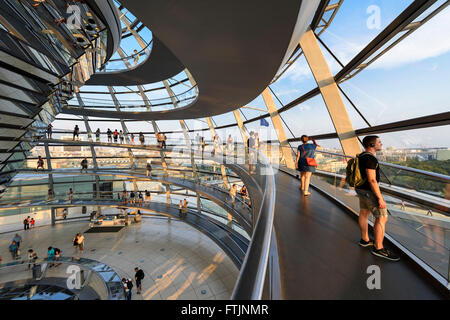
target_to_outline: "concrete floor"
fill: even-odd
[[[187,299],[198,300],[220,299],[225,300],[230,298],[239,273],[238,269],[219,247],[205,235],[180,221],[172,220],[168,223],[167,218],[144,218],[141,223],[131,225],[115,233],[85,233],[85,251],[79,256],[100,261],[111,266],[121,277],[134,278],[134,266],[141,268],[145,271],[141,295],[136,295],[136,286],[133,287],[132,300],[183,300]],[[18,232],[24,238],[21,247],[22,258],[26,258],[27,248],[33,248],[38,254],[39,258],[45,258],[48,246],[61,248],[63,256],[75,256],[71,241],[76,233],[88,230],[88,221],[59,224],[54,227],[45,226],[26,231]],[[0,234],[0,253],[4,263],[12,260],[8,247],[15,233]]]

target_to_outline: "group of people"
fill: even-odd
[[[378,160],[375,153],[382,150],[382,143],[380,138],[374,134],[366,137],[362,140],[364,151],[356,156],[358,161],[358,168],[362,182],[354,187],[359,200],[360,210],[358,221],[361,234],[359,245],[363,247],[372,247],[372,253],[376,256],[384,258],[391,261],[397,261],[400,259],[398,255],[385,248],[383,244],[388,216],[387,206],[379,187],[380,177],[380,169]],[[314,139],[302,134],[301,139],[302,143],[297,147],[296,169],[301,173],[300,188],[304,196],[310,196],[309,187],[311,176],[316,170],[317,164],[315,161],[315,151],[321,149]],[[370,238],[368,232],[368,218],[371,213],[375,217],[375,222],[373,227],[374,239]],[[406,206],[402,202],[402,210]]]
[[[16,233],[12,240],[12,241],[8,248],[9,251],[13,260],[21,259],[20,258],[21,255],[20,248],[23,241],[22,237],[17,233]],[[47,261],[57,261],[60,256],[62,251],[55,247],[50,246],[47,250],[47,255],[46,257]],[[37,254],[32,248],[28,248],[28,269],[30,269],[32,264],[35,266],[35,263],[38,258]],[[53,263],[49,265],[51,267],[55,265]],[[2,260],[0,256],[0,261]]]
[[[178,207],[179,209],[179,215],[180,217],[188,215],[187,214],[188,201],[185,197],[184,200],[180,200]]]
[[[166,142],[167,138],[165,134],[165,133],[158,132],[156,135],[157,140],[159,148],[164,148],[165,150],[166,146]]]
[[[29,227],[34,228],[35,224],[35,222],[34,218],[30,218],[30,216],[29,216],[23,220],[24,228],[24,230],[28,230],[31,228]]]
[[[245,185],[242,185],[241,190],[240,188],[239,194],[241,195],[243,203],[246,204],[247,204],[247,198],[248,200],[248,206],[251,207],[251,201],[249,197],[247,189]],[[231,200],[233,209],[235,205],[235,199],[238,192],[237,190],[237,186],[238,185],[234,184],[230,187],[229,193]]]
[[[249,170],[250,174],[254,173],[254,166],[257,164],[259,147],[260,147],[260,142],[259,137],[257,132],[251,131],[249,137],[247,141],[247,145],[249,154]]]
[[[111,142],[118,143],[120,140],[120,144],[124,144],[125,139],[125,135],[123,131],[115,129],[113,132],[109,127],[106,132],[108,143],[113,143]],[[166,144],[167,138],[165,133],[159,132],[155,134],[156,136],[159,148],[166,148]],[[79,140],[79,133],[80,131],[78,125],[75,126],[73,133],[73,140]],[[139,141],[142,147],[145,143],[145,137],[143,133],[139,131]],[[100,142],[100,138],[101,132],[99,127],[95,132],[96,140],[98,142]],[[51,138],[51,129],[52,127],[50,123],[47,130],[49,138]],[[130,135],[131,143],[134,144],[135,135],[132,132]],[[42,166],[38,166],[38,168]]]
[[[44,161],[41,156],[38,156],[37,165],[36,171],[38,171],[39,168],[43,169],[41,170],[45,170],[44,167]]]
[[[149,206],[151,201],[151,195],[150,191],[146,190],[144,192],[138,191],[130,191],[129,194],[129,198],[128,196],[128,192],[125,190],[122,191],[122,197],[119,192],[117,195],[118,197],[118,201],[125,205],[129,203],[132,205],[136,205],[136,197],[137,199],[138,206]]]
[[[77,233],[74,237],[72,241],[74,249],[75,249],[75,254],[77,254],[79,248],[80,253],[82,253],[84,249],[84,244],[85,240],[84,236],[80,233]]]
[[[137,294],[141,294],[142,288],[142,282],[145,277],[145,274],[143,270],[138,268],[139,267],[135,267],[134,272],[135,270],[135,276],[134,278],[136,285]],[[122,278],[122,281],[125,293],[126,300],[131,300],[132,296],[132,288],[134,287],[132,279]]]
[[[200,136],[197,132],[196,138],[195,136],[195,140],[197,147],[197,148],[199,151],[201,147],[202,153],[202,158],[203,156],[204,150],[206,145],[205,140],[203,136]]]
[[[22,237],[18,234],[16,233],[11,242],[8,248],[13,260],[18,259],[20,256],[20,246],[22,242]]]

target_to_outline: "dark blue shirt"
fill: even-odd
[[[310,158],[314,158],[315,156],[316,145],[312,144],[303,144],[303,143],[298,146],[298,150],[300,153],[300,158],[304,158],[306,152],[306,157]]]

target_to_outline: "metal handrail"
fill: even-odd
[[[45,265],[45,267],[49,264],[56,264],[79,265],[84,267],[97,275],[102,281],[105,290],[108,296],[108,300],[117,299],[115,293],[114,295],[109,284],[115,283],[122,285],[119,275],[110,267],[100,262],[90,259],[85,258],[67,257],[61,257],[56,260],[49,260],[46,258],[41,258],[34,261],[19,260],[3,264],[0,264],[0,269],[21,266],[25,266],[32,265],[41,264]],[[97,263],[99,265],[106,266],[111,270],[104,270],[104,268],[93,268],[93,263]],[[101,275],[102,271],[108,272],[108,280]],[[124,299],[124,296],[119,295],[118,299]],[[110,271],[114,272],[113,276],[109,276]],[[114,279],[114,278],[119,281],[110,281]],[[45,272],[44,270],[43,276],[45,276]],[[85,283],[81,285],[85,285]]]
[[[267,158],[262,153],[258,152],[260,158],[265,166],[266,172],[266,178],[265,189],[263,197],[263,201],[247,252],[238,277],[232,296],[231,300],[259,300],[262,298],[269,258],[271,238],[272,238],[276,191],[274,173]]]
[[[138,52],[122,58],[117,58],[108,60],[108,62],[114,62],[118,61],[129,60],[133,58],[138,54],[140,55],[142,52],[146,51],[148,47],[152,44],[153,40],[153,38],[147,45]],[[151,52],[145,52],[145,54],[149,54]],[[125,68],[124,70],[126,70]]]
[[[380,161],[379,163],[385,166],[403,170],[427,176],[450,183],[450,176],[442,174],[426,171],[414,168],[407,167],[403,166]],[[320,153],[333,155],[342,157],[347,158],[354,158],[354,157],[337,153],[316,150],[316,152]]]

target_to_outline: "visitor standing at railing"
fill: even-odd
[[[139,206],[142,206],[143,202],[143,196],[141,191],[139,191],[138,194],[138,202]]]
[[[145,190],[145,203],[148,207],[150,205],[151,199],[151,193],[147,190]]]
[[[122,193],[122,198],[123,204],[127,204],[127,194],[126,190],[123,190]]]
[[[133,145],[134,143],[134,135],[135,134],[131,133],[131,141]]]
[[[48,126],[47,130],[48,138],[48,139],[52,139],[52,129],[53,127],[51,123],[49,123]]]
[[[237,188],[236,184],[233,184],[229,191],[229,194],[232,202],[232,206],[234,209],[235,203],[235,199],[237,192]]]
[[[69,202],[72,203],[73,199],[73,191],[71,187],[69,190],[68,197],[69,195]]]
[[[87,174],[88,170],[88,163],[87,158],[84,158],[81,162],[81,168],[80,173],[84,172],[82,171],[85,170]]]
[[[134,53],[134,65],[138,65],[137,64],[140,58],[140,56],[137,50],[135,48]]]
[[[372,253],[377,256],[393,261],[398,261],[399,257],[383,247],[383,241],[385,233],[385,228],[388,218],[388,214],[385,201],[382,195],[379,187],[380,175],[380,170],[378,161],[376,157],[376,152],[382,150],[382,144],[379,136],[366,136],[362,142],[365,151],[357,156],[359,170],[363,183],[354,188],[360,200],[360,212],[358,220],[361,231],[361,239],[359,244],[364,247],[374,245]],[[373,228],[375,237],[374,241],[370,240],[368,233],[368,217],[371,212],[376,221]]]
[[[201,144],[202,154],[202,158],[203,160],[204,151],[206,144],[204,137],[202,135],[201,140]]]
[[[99,128],[98,128],[95,133],[96,137],[96,142],[99,142],[100,140],[100,135],[101,133]]]
[[[185,197],[183,204],[183,211],[185,217],[187,214],[188,202],[186,198]]]
[[[146,167],[146,176],[150,176],[150,177],[152,176],[151,172],[152,168],[151,163],[147,162]]]
[[[114,130],[113,135],[114,143],[117,143],[118,141],[119,132],[118,132],[116,128],[115,131]]]
[[[141,146],[144,146],[145,140],[144,136],[142,132],[140,132],[139,135],[139,139]]]
[[[232,152],[233,150],[233,139],[230,133],[227,140],[227,152]]]
[[[179,208],[179,214],[181,218],[183,207],[183,202],[184,201],[180,200],[178,208]]]
[[[240,191],[241,196],[244,204],[246,203],[246,199],[248,198],[248,193],[247,189],[245,185],[243,185]]]
[[[296,162],[296,170],[300,171],[301,177],[300,181],[301,181],[300,189],[305,197],[310,195],[309,188],[310,180],[313,172],[315,172],[317,164],[315,160],[315,151],[322,149],[316,142],[313,138],[310,138],[306,135],[302,135],[300,139],[302,143],[298,146]],[[308,141],[312,141],[312,144],[308,143]]]
[[[74,142],[76,137],[78,141],[79,139],[79,129],[78,125],[76,125],[73,132],[73,140]]]
[[[52,188],[49,188],[48,190],[47,201],[49,201],[53,200],[53,194],[54,196]]]
[[[247,144],[249,155],[249,173],[252,174],[253,172],[253,165],[256,165],[257,157],[257,152],[255,149],[256,145],[256,141],[255,134],[252,130],[248,139]]]
[[[166,149],[166,142],[167,138],[165,134],[166,133],[162,133],[162,148]]]
[[[42,170],[46,170],[44,168],[44,161],[41,156],[38,156],[37,166],[36,170],[37,172],[39,168],[42,168]]]
[[[120,144],[123,144],[124,142],[124,135],[122,130],[120,130],[119,135],[120,140]]]
[[[135,195],[134,191],[131,191],[130,194],[130,204],[134,205],[135,203]]]
[[[108,127],[107,132],[108,143],[112,143],[112,132]]]

